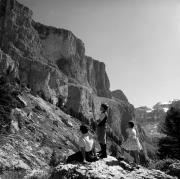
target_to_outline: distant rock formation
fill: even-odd
[[[148,108],[147,106],[142,106],[135,109],[135,114],[137,121],[144,123],[148,122],[148,123],[152,122],[156,122],[157,123],[161,121],[165,118],[166,112],[170,109],[168,108],[174,107],[179,108],[180,106],[180,100],[171,100],[168,102],[159,102],[155,104],[152,108]]]

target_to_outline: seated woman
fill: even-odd
[[[79,147],[80,151],[68,157],[66,162],[68,163],[73,162],[87,162],[85,161],[90,162],[97,161],[97,159],[95,151],[95,142],[93,136],[88,133],[88,129],[85,125],[81,125],[80,128],[81,134],[82,134],[79,140]]]

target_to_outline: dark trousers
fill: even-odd
[[[67,163],[76,162],[83,162],[83,156],[81,151],[80,151],[78,152],[77,152],[69,156],[67,160]],[[86,161],[91,162],[97,161],[97,158],[93,155],[92,151],[88,152],[85,152]]]

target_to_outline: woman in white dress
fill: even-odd
[[[140,164],[139,153],[141,149],[142,151],[142,145],[141,145],[137,136],[137,135],[136,131],[134,127],[134,122],[130,121],[129,123],[128,121],[128,129],[127,127],[126,131],[128,135],[128,137],[124,143],[123,143],[121,147],[125,150],[130,152],[130,153],[134,158],[134,160],[136,164]]]

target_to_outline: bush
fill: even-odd
[[[152,161],[149,167],[149,169],[155,169],[160,170],[166,172],[169,170],[169,166],[172,164],[177,162],[179,160],[175,160],[173,159],[168,158],[166,159],[165,159],[157,161]]]
[[[10,132],[10,128],[11,122],[10,114],[12,109],[17,107],[20,108],[22,107],[22,103],[21,102],[17,97],[20,93],[20,89],[16,82],[14,81],[9,81],[9,79],[5,77],[0,77],[0,133],[3,133]]]
[[[163,125],[162,132],[167,136],[160,139],[159,144],[159,154],[160,158],[169,158],[180,159],[180,122],[180,109],[173,107],[171,108],[170,108],[165,119],[165,121]]]

